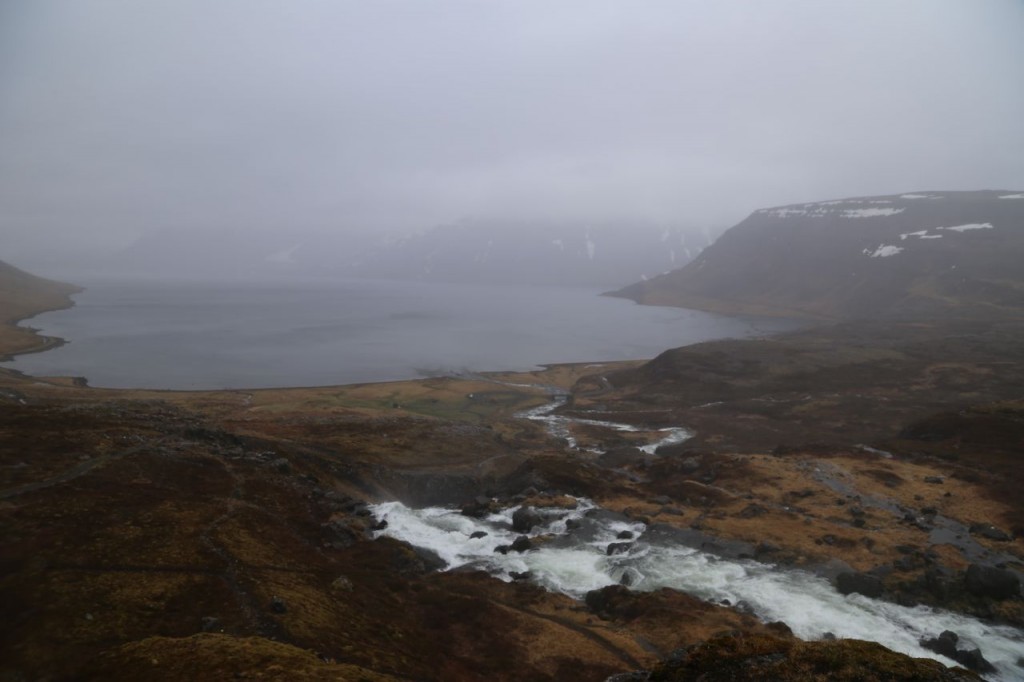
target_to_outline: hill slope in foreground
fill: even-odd
[[[1024,309],[1024,193],[1008,191],[930,192],[856,198],[760,209],[729,230],[688,266],[612,293],[644,304],[680,306],[724,312],[842,318],[954,315],[958,317],[1020,316]]]
[[[1020,567],[1024,551],[1019,465],[1024,405],[1003,400],[1021,386],[1019,329],[964,329],[957,343],[934,346],[933,330],[890,330],[887,340],[865,330],[853,351],[834,353],[852,335],[805,332],[792,340],[707,343],[665,368],[665,358],[638,370],[593,364],[556,367],[530,374],[287,390],[194,392],[103,390],[0,372],[0,599],[6,615],[0,627],[0,679],[146,680],[241,679],[286,680],[601,680],[623,672],[632,680],[977,680],[976,675],[851,639],[798,641],[783,622],[762,623],[743,606],[706,601],[669,588],[646,592],[611,584],[578,600],[542,589],[524,576],[507,583],[476,571],[437,571],[438,557],[373,531],[382,527],[367,504],[396,499],[415,506],[464,504],[470,514],[525,504],[548,514],[577,503],[566,495],[586,496],[622,522],[674,533],[783,567],[842,566],[841,576],[889,601],[938,606],[1020,627],[1024,621],[1021,595],[971,584],[972,571],[1010,579],[992,560]],[[582,409],[583,419],[565,425],[584,449],[570,448],[538,423],[516,416],[549,400],[550,385],[574,394],[563,415]],[[601,428],[600,412],[641,429],[698,424],[695,442],[644,452],[636,448],[643,433]],[[899,426],[922,415],[1000,399],[996,406]],[[964,539],[935,540],[936,524],[964,524]],[[828,449],[801,445],[802,438],[819,438],[810,426],[836,434]],[[843,400],[861,400],[873,409],[848,420]],[[644,389],[678,371],[681,383]],[[792,446],[767,457],[782,432]],[[887,447],[885,459],[851,443]],[[886,377],[875,395],[864,391],[877,377]],[[774,349],[788,360],[780,377]],[[739,423],[743,442],[727,443]]]

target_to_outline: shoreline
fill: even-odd
[[[200,393],[304,390],[428,381],[443,378],[460,379],[498,375],[520,375],[527,376],[561,367],[571,368],[570,373],[581,377],[580,367],[597,365],[617,369],[642,364],[673,348],[724,339],[764,338],[788,333],[807,327],[809,321],[780,314],[770,314],[764,311],[723,312],[706,306],[702,308],[695,307],[690,310],[733,318],[748,323],[751,328],[746,335],[730,336],[683,343],[668,341],[664,346],[652,351],[649,356],[623,359],[591,359],[562,362],[541,362],[528,366],[500,369],[459,370],[433,375],[411,375],[406,377],[320,383],[299,383],[283,385],[230,386],[168,387],[138,386],[94,386],[89,383],[91,377],[59,374],[40,376],[20,369],[0,367],[0,374],[16,381],[35,381],[52,385],[85,387],[113,391],[159,393]],[[42,334],[39,329],[23,324],[44,313],[70,309],[77,305],[72,296],[86,290],[81,286],[58,283],[70,292],[60,294],[66,299],[62,303],[31,308],[28,313],[7,319],[0,326],[12,338],[8,339],[0,331],[0,362],[11,362],[20,356],[41,353],[61,347],[69,341],[64,338]],[[793,320],[792,328],[765,331],[758,323],[762,320],[787,320]],[[682,308],[681,306],[654,304],[653,307]],[[611,297],[609,292],[596,294]],[[648,307],[652,304],[637,303]]]
[[[70,296],[81,292],[85,289],[77,286],[76,290],[66,295],[67,299],[66,304],[51,306],[35,310],[27,315],[6,319],[1,326],[18,337],[36,340],[36,344],[18,349],[14,344],[13,338],[6,341],[0,349],[0,362],[8,362],[13,360],[18,356],[43,352],[57,348],[68,342],[63,338],[41,334],[39,329],[29,326],[22,326],[23,323],[45,313],[71,309],[77,304]],[[13,369],[4,371],[22,374]]]

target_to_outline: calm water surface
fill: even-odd
[[[75,308],[40,315],[26,323],[47,335],[61,337],[69,343],[51,351],[21,356],[2,366],[38,376],[83,376],[94,386],[126,388],[196,389],[306,386],[396,380],[469,371],[529,370],[548,363],[608,361],[649,358],[669,348],[715,338],[757,335],[794,327],[793,322],[728,318],[690,310],[641,306],[626,300],[599,296],[599,290],[584,288],[513,286],[479,286],[363,280],[307,283],[81,282],[87,290],[75,296]]]

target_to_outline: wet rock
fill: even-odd
[[[464,504],[461,508],[461,514],[467,516],[474,518],[481,518],[488,515],[494,511],[494,503],[492,499],[484,496],[478,496],[471,502]]]
[[[201,627],[203,632],[216,632],[221,630],[221,623],[218,618],[210,616],[206,616],[201,619]]]
[[[920,588],[941,602],[947,600],[953,591],[953,582],[941,567],[931,566],[923,573],[918,582]]]
[[[273,613],[280,614],[285,614],[288,610],[286,602],[282,599],[276,596],[271,599],[270,605],[270,609]]]
[[[993,540],[1003,542],[1010,541],[1012,538],[1006,533],[990,524],[981,524],[972,524],[969,529],[971,534]]]
[[[618,542],[609,544],[606,551],[607,555],[610,556],[618,554],[627,553],[634,544],[631,542]]]
[[[628,540],[633,539],[634,535],[632,531],[625,530],[618,533],[616,537],[620,540]]]
[[[519,572],[511,571],[509,574],[513,581],[525,581],[530,580],[533,576],[532,571],[527,571]]]
[[[382,519],[369,528],[373,531],[380,531],[386,529],[389,525],[387,519]]]
[[[767,628],[776,634],[784,636],[792,636],[793,633],[790,627],[783,621],[775,621],[767,624]]]
[[[278,458],[268,463],[270,467],[283,474],[288,474],[291,470],[291,466],[289,461],[284,458]]]
[[[952,659],[969,669],[979,672],[993,672],[995,669],[978,648],[970,649],[958,649],[959,636],[954,632],[948,630],[942,632],[937,638],[925,638],[920,641],[921,646],[935,652]]]
[[[515,539],[509,548],[512,551],[522,553],[531,550],[534,546],[532,541],[528,536],[521,535]]]
[[[831,632],[826,632],[821,636],[821,640],[826,641],[835,641],[837,638],[835,634]]]
[[[579,529],[583,525],[578,519],[574,519],[570,518],[565,520],[565,526],[567,531],[571,531]]]
[[[955,658],[959,638],[956,633],[947,630],[942,632],[937,638],[928,638],[920,640],[921,646],[941,655],[951,658]]]
[[[971,564],[967,569],[964,580],[964,584],[968,592],[977,596],[1000,600],[1020,596],[1020,581],[1016,574],[1010,571],[994,567],[977,564]]]
[[[852,593],[858,593],[873,598],[880,598],[884,591],[884,587],[882,582],[877,577],[864,573],[858,573],[846,572],[839,574],[836,578],[836,588],[841,594],[848,595]]]
[[[500,545],[495,547],[494,552],[502,554],[507,555],[511,548],[510,545]]]
[[[514,513],[512,519],[513,530],[520,533],[524,533],[528,532],[535,526],[543,524],[543,518],[536,510],[528,506],[518,508]]]
[[[584,599],[586,606],[594,613],[603,619],[609,620],[622,611],[625,605],[633,601],[633,595],[629,589],[620,585],[614,585],[587,592]]]
[[[484,531],[476,531],[471,533],[469,537],[471,539],[477,539],[485,537],[489,534]]]

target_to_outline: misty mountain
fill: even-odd
[[[569,285],[607,285],[659,274],[687,263],[699,254],[711,241],[709,233],[648,225],[551,225],[473,224],[466,223],[438,227],[422,234],[406,238],[371,253],[354,268],[359,275],[459,282],[526,283]]]
[[[404,279],[447,282],[613,286],[665,272],[690,262],[713,240],[708,230],[688,230],[651,225],[518,224],[499,222],[466,222],[436,227],[409,237],[384,239],[361,235],[320,232],[273,232],[238,229],[163,229],[145,235],[109,262],[106,271],[113,274],[186,277],[245,277],[249,278],[346,277]]]
[[[925,192],[854,198],[760,209],[729,230],[697,258],[681,269],[611,293],[647,304],[681,306],[735,313],[755,313],[831,317],[859,317],[949,314],[968,317],[1024,313],[1024,193],[1013,191],[979,191],[971,192]]]

